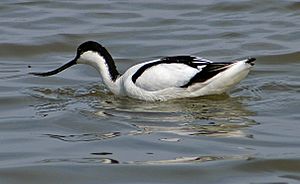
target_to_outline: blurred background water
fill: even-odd
[[[300,2],[291,0],[254,0],[198,1],[194,0],[176,1],[98,1],[94,0],[78,1],[47,1],[3,0],[0,5],[0,183],[197,183],[300,183],[300,150],[299,121],[300,79],[299,75],[300,45]],[[227,61],[250,56],[257,58],[257,63],[251,74],[228,94],[190,99],[183,99],[152,103],[113,96],[105,87],[97,71],[87,66],[76,66],[56,76],[45,78],[35,77],[27,74],[33,71],[45,71],[56,68],[74,57],[77,46],[85,40],[94,40],[99,42],[111,52],[120,71],[124,71],[135,63],[170,55],[189,54],[200,56],[218,61]]]

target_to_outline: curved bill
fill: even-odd
[[[30,74],[38,76],[44,76],[42,77],[54,75],[76,64],[77,64],[76,61],[76,59],[75,59],[58,68],[54,70],[47,72],[32,72],[28,74]]]

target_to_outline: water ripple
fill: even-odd
[[[113,138],[121,135],[121,133],[119,132],[110,132],[106,133],[89,133],[77,135],[63,135],[49,134],[45,134],[45,135],[55,139],[61,140],[66,142],[70,142],[93,141],[98,141],[100,140]]]

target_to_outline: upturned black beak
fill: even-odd
[[[54,75],[72,66],[76,64],[77,58],[73,59],[73,60],[58,68],[54,70],[46,72],[32,72],[28,74],[30,74],[38,76],[42,76],[44,77]]]

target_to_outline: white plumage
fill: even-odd
[[[146,70],[142,75],[142,76],[137,79],[135,85],[147,91],[156,91],[161,90],[167,88],[178,86],[181,86],[189,82],[190,79],[199,72],[199,70],[191,67],[187,67],[187,66],[183,64],[179,64],[175,63],[177,64],[162,64],[154,66]]]
[[[138,64],[129,68],[122,76],[117,70],[114,61],[111,56],[105,48],[96,42],[89,41],[82,44],[78,47],[76,57],[71,61],[59,68],[50,72],[40,73],[30,73],[39,76],[48,76],[53,75],[75,64],[87,64],[92,66],[99,71],[105,84],[115,95],[126,96],[147,101],[166,100],[177,98],[195,97],[205,95],[220,94],[225,92],[245,78],[254,64],[255,58],[250,58],[242,60],[230,62],[213,62],[203,58],[192,56],[175,56],[163,58]]]

